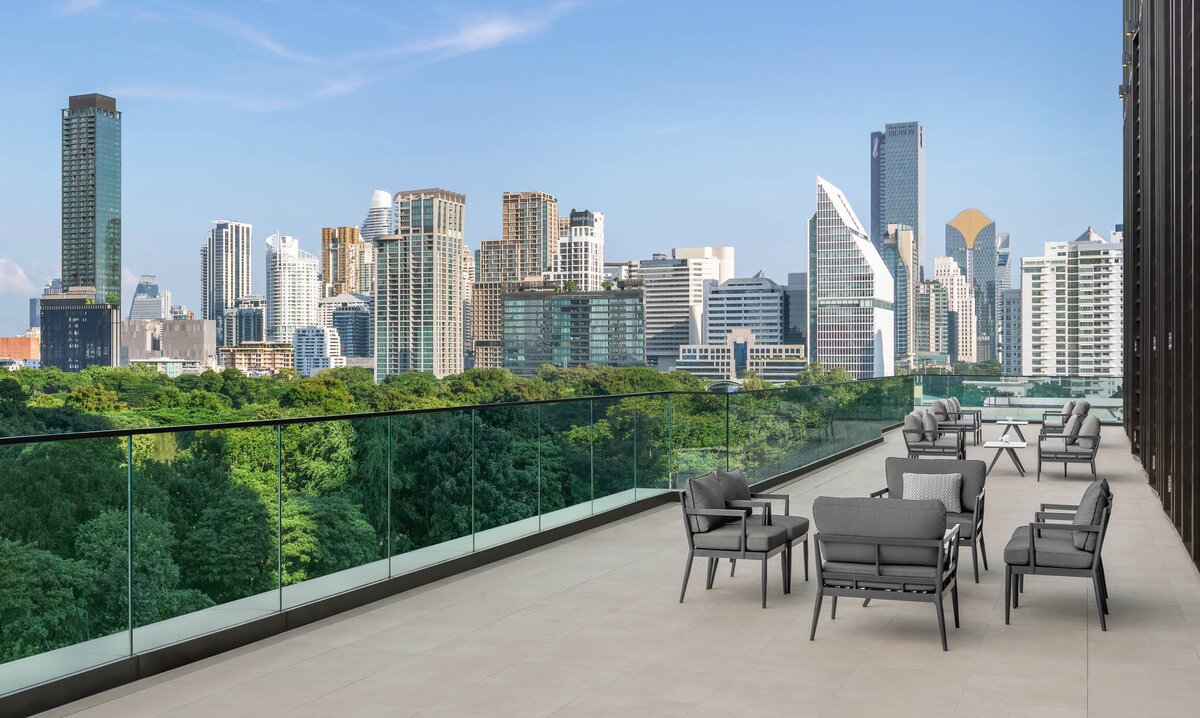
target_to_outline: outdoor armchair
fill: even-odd
[[[785,567],[785,594],[790,593],[794,542],[802,542],[805,581],[809,580],[808,556],[809,522],[808,518],[790,515],[790,495],[784,494],[752,493],[742,469],[734,469],[730,471],[716,471],[717,477],[725,497],[727,507],[744,508],[748,512],[750,525],[762,525],[769,520],[770,525],[784,527],[787,532],[787,541],[784,559]],[[736,559],[731,559],[730,576],[734,576],[736,568]],[[771,502],[782,502],[782,513],[776,510]],[[757,514],[752,513],[755,508],[761,511]]]
[[[934,400],[932,407],[932,411],[938,422],[939,429],[948,430],[961,430],[972,435],[973,441],[977,446],[980,442],[982,428],[979,414],[975,412],[963,412],[956,398]]]
[[[1081,421],[1090,414],[1090,402],[1083,400],[1068,400],[1059,412],[1044,412],[1040,434],[1045,435],[1062,434],[1066,429],[1071,416],[1078,417],[1077,421]]]
[[[906,446],[907,454],[911,459],[923,456],[935,456],[965,459],[965,428],[943,426],[939,425],[934,414],[927,410],[914,410],[905,417],[902,432]]]
[[[1099,418],[1091,415],[1082,418],[1078,415],[1072,415],[1067,422],[1065,433],[1045,435],[1040,435],[1038,439],[1038,469],[1037,480],[1040,481],[1042,463],[1063,463],[1065,478],[1069,463],[1081,463],[1090,465],[1093,480],[1097,479],[1096,458],[1100,442],[1100,434],[1101,426]]]

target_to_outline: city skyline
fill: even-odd
[[[149,19],[126,4],[105,3],[78,13],[58,15],[54,6],[10,13],[23,35],[111,33],[85,72],[65,73],[61,63],[80,60],[70,48],[61,59],[21,41],[0,51],[21,53],[26,71],[10,88],[19,107],[1,148],[23,171],[0,181],[13,204],[4,221],[10,235],[32,238],[0,249],[0,329],[7,335],[24,330],[26,300],[59,271],[58,137],[45,126],[66,95],[97,91],[116,95],[124,114],[123,261],[126,302],[140,273],[155,274],[178,303],[199,306],[198,276],[175,259],[203,240],[211,219],[228,217],[297,237],[305,251],[317,253],[320,227],[360,224],[369,193],[378,188],[442,185],[473,198],[464,234],[469,248],[500,236],[500,193],[535,190],[556,194],[561,207],[599,207],[608,217],[606,256],[611,260],[642,258],[673,246],[734,245],[746,267],[770,266],[776,282],[805,269],[803,224],[813,209],[807,188],[816,173],[839,183],[855,206],[869,208],[868,134],[887,123],[918,120],[926,130],[927,227],[941,226],[963,207],[982,206],[1013,238],[1013,255],[1035,254],[1044,242],[1073,238],[1081,225],[1108,228],[1119,220],[1118,151],[1103,139],[1120,124],[1120,108],[1113,91],[1118,73],[1098,60],[1116,43],[1102,17],[1080,17],[1069,8],[1039,7],[1039,12],[1068,15],[1079,33],[1069,54],[1057,42],[1035,43],[1029,54],[1004,52],[1003,70],[987,56],[1001,52],[1006,31],[1041,34],[1021,7],[957,9],[932,5],[906,17],[884,7],[832,8],[775,6],[781,29],[788,19],[902,27],[936,34],[957,23],[984,21],[998,31],[952,66],[932,62],[932,51],[916,48],[904,57],[866,46],[855,60],[822,68],[826,40],[815,36],[803,50],[786,51],[782,29],[750,39],[748,21],[720,19],[708,8],[687,8],[685,28],[654,48],[639,39],[681,15],[670,2],[650,8],[601,2],[565,5],[530,3],[502,13],[477,4],[405,19],[412,27],[390,28],[397,40],[429,30],[433,37],[478,37],[477,41],[380,64],[404,75],[417,62],[443,87],[430,89],[452,109],[467,110],[482,102],[495,113],[458,112],[440,128],[392,111],[376,76],[335,97],[304,98],[302,108],[251,107],[201,92],[149,92],[146,63],[118,48],[136,33],[162,32],[145,53],[186,55],[180,79],[212,83],[224,65],[195,69],[218,50],[283,80],[295,64],[252,37],[286,48],[320,46],[309,39],[327,26],[335,38],[362,27],[362,17],[303,5],[287,18],[268,8],[205,10],[232,20],[223,27],[260,32],[221,32],[188,13]],[[566,42],[574,50],[552,68],[550,82],[589,84],[597,112],[541,118],[515,111],[495,98],[492,77],[563,52]],[[884,108],[839,123],[803,110],[799,100],[809,92],[875,94]],[[658,68],[656,82],[622,65],[606,70],[613,40],[602,31],[628,23],[636,12],[631,63]],[[725,82],[733,95],[759,98],[750,116],[698,98],[700,83]],[[719,195],[727,211],[753,213],[762,228],[749,233],[708,218],[706,210]],[[738,70],[758,56],[746,48],[753,39],[780,60],[751,80]],[[401,146],[385,129],[398,126],[432,133],[426,147]],[[702,39],[718,21],[734,46],[727,57]],[[371,97],[379,111],[345,115],[345,104]],[[871,68],[887,59],[890,79],[907,70],[913,81],[896,84]],[[551,151],[533,159],[523,147],[535,136]],[[802,76],[804,92],[764,94],[766,86],[801,89],[794,78]],[[316,132],[335,113],[344,132]],[[445,132],[463,141],[450,153],[442,151]],[[671,81],[670,97],[649,94],[665,78]],[[333,72],[334,59],[321,57],[314,72]],[[256,262],[254,292],[263,292],[263,266]],[[1059,72],[1043,79],[1029,68],[1049,65]],[[316,12],[330,12],[326,26],[311,22]],[[964,87],[963,73],[973,73],[979,87]],[[737,61],[713,75],[714,65],[736,56]],[[335,163],[352,175],[324,171]]]

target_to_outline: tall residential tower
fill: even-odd
[[[201,315],[203,319],[217,321],[218,343],[223,346],[235,343],[233,338],[224,336],[225,315],[233,311],[237,300],[252,294],[252,225],[228,220],[218,220],[213,222],[207,242],[201,249]]]
[[[871,241],[880,253],[890,224],[906,225],[912,229],[915,261],[913,281],[921,281],[925,256],[925,163],[923,139],[923,126],[918,122],[888,123],[883,132],[873,132],[871,136]]]
[[[121,244],[122,234],[121,201],[122,160],[121,139],[122,118],[114,98],[95,93],[69,97],[68,108],[62,110],[62,182],[61,215],[62,284],[65,289],[92,287],[95,301],[120,305],[121,283]]]

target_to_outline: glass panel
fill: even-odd
[[[716,470],[725,470],[727,463],[727,405],[729,394],[693,393],[677,393],[671,396],[671,433],[673,474],[677,486],[681,486],[687,479]]]
[[[636,468],[634,459],[636,398],[605,398],[592,400],[594,509],[596,513],[630,503],[635,499],[635,480]]]
[[[1015,420],[1041,421],[1045,412],[1058,412],[1068,400],[1087,399],[1091,405],[1090,414],[1098,417],[1103,423],[1118,424],[1123,421],[1122,379],[1118,377],[1045,377],[950,375],[927,375],[919,378],[916,406],[929,408],[937,398],[957,397],[965,408],[980,409],[983,421],[995,421],[1011,418]]]
[[[277,429],[271,427],[181,432],[135,436],[133,443],[134,568],[134,652],[144,651],[262,617],[279,610]]]
[[[282,608],[287,609],[389,577],[387,557],[387,417],[352,420],[330,420],[281,426],[281,506]]]
[[[477,408],[475,436],[475,546],[477,550],[537,532],[540,526],[538,469],[539,455],[538,406],[497,407]]]
[[[636,468],[636,499],[673,490],[670,462],[671,455],[672,397],[668,395],[639,396],[632,400],[636,410],[635,433],[634,437]]]
[[[399,575],[470,553],[473,549],[472,499],[473,413],[470,409],[390,416],[392,472],[390,505],[391,575]]]
[[[128,587],[129,583],[128,438],[95,438],[0,446],[0,695],[129,656],[130,652]],[[147,568],[140,564],[139,575]]]
[[[593,510],[592,501],[592,401],[564,401],[536,406],[540,419],[541,528],[545,529],[590,516]]]
[[[785,388],[735,393],[730,396],[731,467],[742,468],[751,484],[764,480],[797,468],[797,461],[802,447],[806,444],[807,414],[802,406],[793,400],[792,391]]]

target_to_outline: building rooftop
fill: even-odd
[[[677,505],[661,507],[515,557],[51,711],[50,716],[461,716],[718,716],[877,715],[884,705],[889,714],[1094,716],[1193,715],[1200,700],[1200,578],[1118,426],[1105,426],[1098,466],[1113,485],[1114,512],[1104,550],[1111,606],[1107,632],[1101,632],[1086,580],[1031,575],[1009,626],[1004,624],[1002,547],[1014,528],[1029,521],[1040,502],[1076,503],[1086,484],[1086,471],[1074,466],[1068,479],[1054,467],[1037,482],[1002,460],[989,478],[986,525],[990,565],[978,584],[961,574],[962,628],[949,630],[949,653],[940,651],[933,609],[924,604],[844,602],[835,622],[824,616],[814,642],[807,640],[815,590],[797,565],[792,595],[782,596],[777,568],[770,573],[768,609],[759,609],[757,569],[731,577],[721,569],[712,590],[704,591],[702,562],[696,564],[685,604],[676,602],[687,547]],[[883,485],[883,459],[905,452],[901,432],[891,431],[884,441],[775,490],[792,495],[792,513],[810,516],[811,501],[819,495],[862,496]],[[991,458],[990,450],[968,446],[968,458]],[[998,428],[988,423],[984,438],[995,438]]]

